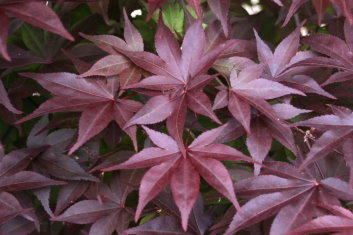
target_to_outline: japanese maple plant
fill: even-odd
[[[130,234],[153,235],[233,234],[246,235],[353,234],[353,0],[74,0],[0,0],[0,234],[87,234],[91,235]]]

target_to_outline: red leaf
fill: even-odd
[[[344,218],[337,216],[327,215],[315,219],[296,229],[290,232],[289,235],[296,235],[314,233],[318,233],[337,232],[346,230],[351,231],[352,231],[353,227],[353,220],[345,218]]]
[[[2,12],[0,10],[0,25],[2,26],[0,30],[0,53],[7,61],[11,61],[11,59],[7,51],[7,44],[8,30],[9,20],[7,16]]]
[[[186,0],[189,5],[193,8],[196,13],[198,17],[198,18],[202,18],[202,12],[203,14],[201,7],[201,0]]]
[[[16,114],[21,114],[22,112],[16,109],[11,103],[8,97],[8,95],[3,85],[2,81],[0,81],[0,104],[4,105],[8,110]]]
[[[109,55],[105,57],[104,57],[95,63],[89,70],[79,76],[81,77],[85,77],[97,75],[102,76],[109,76],[116,75],[120,73],[129,67],[130,62],[124,57],[120,55]]]
[[[144,46],[142,37],[141,36],[139,32],[131,23],[126,13],[126,11],[127,10],[123,9],[124,18],[125,22],[124,33],[124,37],[127,44],[128,49],[132,51],[143,51]]]
[[[61,185],[66,183],[64,182],[52,180],[46,177],[34,172],[28,171],[22,171],[17,173],[10,176],[5,176],[0,179],[0,191],[18,191],[30,189],[39,188],[51,185]]]
[[[261,125],[263,124],[258,120],[256,120],[256,121],[252,123],[251,130],[250,134],[247,135],[246,144],[252,158],[256,161],[262,163],[267,155],[271,148],[272,141],[272,137],[266,127],[266,126]],[[254,164],[254,173],[256,176],[259,175],[261,167],[260,165]]]
[[[171,187],[173,195],[174,200],[180,211],[182,220],[182,224],[184,231],[186,231],[190,212],[194,205],[196,201],[197,197],[199,193],[199,189],[200,181],[198,173],[194,168],[192,164],[186,159],[180,162],[178,166],[175,170],[172,176],[171,181]]]
[[[219,0],[208,0],[208,4],[213,13],[215,14],[218,20],[220,20],[222,25],[223,31],[226,37],[228,37],[229,34],[228,29],[228,13],[230,6],[230,0],[223,0],[217,1]]]
[[[241,211],[236,214],[233,219],[227,230],[224,234],[229,235],[233,234],[240,230],[256,223],[272,216],[284,205],[295,199],[299,196],[307,191],[307,189],[303,190],[298,190],[294,193],[290,192],[284,193],[277,192],[268,194],[261,195],[253,199],[252,199],[242,206]]]
[[[92,223],[96,221],[102,217],[116,211],[118,207],[115,203],[105,202],[106,203],[101,203],[96,200],[84,200],[75,204],[70,207],[62,214],[58,216],[51,219],[53,221],[63,221],[71,223],[81,224],[85,224]]]
[[[1,10],[3,10],[13,15],[17,18],[28,23],[33,25],[60,35],[64,37],[69,40],[73,41],[74,39],[65,29],[62,24],[60,20],[53,10],[44,4],[44,3],[32,1],[30,2],[25,2],[19,3],[12,5],[13,4],[5,5],[1,6]]]
[[[149,170],[146,173],[142,179],[139,190],[139,200],[135,216],[135,221],[137,221],[142,211],[146,204],[150,201],[168,184],[175,170],[177,161],[179,161],[178,157],[177,159],[170,160],[153,167]]]
[[[151,124],[160,122],[164,120],[171,115],[174,110],[176,102],[175,100],[172,100],[168,97],[164,96],[157,96],[148,100],[148,101],[130,120],[126,123],[125,128],[133,125],[140,124]]]
[[[179,223],[180,222],[173,217],[169,216],[158,216],[158,217],[139,226],[131,228],[125,231],[126,234],[148,235],[180,235],[192,235],[193,233],[183,231],[179,224]]]
[[[211,158],[200,158],[196,156],[190,155],[192,163],[205,180],[207,182],[218,191],[228,198],[239,211],[240,207],[236,198],[232,182],[227,170],[222,163],[218,161]]]

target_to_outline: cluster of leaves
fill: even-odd
[[[353,234],[353,213],[350,208],[353,198],[353,105],[351,101],[353,81],[353,0],[262,0],[258,3],[246,0],[150,0],[146,1],[72,0],[0,0],[0,134],[1,138],[0,165],[0,234],[136,234],[256,234],[287,235],[320,233]],[[261,9],[256,14],[248,9]]]

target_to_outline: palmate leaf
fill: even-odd
[[[44,103],[30,115],[21,119],[16,123],[20,123],[38,116],[50,113],[64,111],[81,111],[82,113],[79,124],[79,135],[76,144],[71,148],[69,153],[71,154],[79,148],[83,144],[91,138],[102,131],[111,121],[114,121],[122,128],[131,117],[133,113],[140,109],[140,103],[132,100],[123,100],[115,98],[116,89],[114,85],[115,77],[108,80],[101,80],[78,78],[77,75],[68,73],[53,73],[51,74],[24,74],[34,79],[47,89],[57,95]],[[125,130],[131,138],[136,149],[136,127],[130,127]]]
[[[8,17],[13,16],[23,21],[46,30],[60,35],[64,37],[69,40],[75,40],[67,31],[62,24],[59,18],[53,10],[42,2],[34,1],[20,1],[22,2],[12,3],[12,4],[4,2],[5,3],[0,3],[0,20],[2,27],[0,34],[0,53],[6,60],[10,61],[11,59],[6,49],[7,35]]]
[[[277,82],[266,79],[260,78],[264,67],[261,63],[260,65],[254,64],[256,65],[251,65],[245,68],[238,74],[236,70],[232,70],[230,77],[231,88],[229,88],[228,101],[228,109],[235,119],[240,122],[247,132],[251,133],[250,129],[251,111],[251,106],[255,108],[274,122],[278,122],[279,124],[286,125],[280,121],[278,117],[270,105],[264,100],[277,98],[289,94],[293,94],[306,95],[300,91],[283,85]],[[223,101],[220,107],[225,105],[227,101]],[[225,92],[221,90],[220,92]]]
[[[61,185],[66,183],[64,182],[58,181],[50,179],[37,173],[29,171],[21,171],[19,172],[14,174],[10,176],[3,176],[0,180],[0,191],[18,191],[30,189],[39,188],[51,185]]]
[[[232,40],[225,41],[211,50],[206,51],[205,33],[202,28],[200,19],[188,28],[183,41],[181,50],[173,34],[164,24],[160,18],[158,25],[158,29],[155,38],[156,49],[159,56],[145,52],[133,52],[126,50],[116,48],[120,53],[126,56],[134,63],[145,70],[156,75],[148,77],[139,82],[127,87],[138,92],[154,95],[141,110],[132,117],[125,127],[127,127],[138,124],[151,124],[167,120],[169,132],[181,147],[182,145],[181,138],[186,115],[187,108],[199,114],[207,116],[217,123],[221,123],[213,112],[209,97],[202,90],[214,77],[210,75],[204,75],[207,71],[222,52],[237,42]]]
[[[265,63],[265,68],[263,76],[274,80],[292,88],[296,89],[305,93],[314,93],[334,99],[336,98],[321,88],[321,86],[312,78],[302,73],[306,72],[305,68],[294,66],[296,64],[306,63],[306,61],[310,61],[315,59],[314,54],[307,52],[302,52],[298,51],[299,47],[300,28],[303,23],[298,27],[279,44],[273,53],[267,45],[259,36],[256,31],[254,31],[256,39],[257,51],[260,62]]]
[[[146,204],[154,198],[166,185],[170,183],[174,200],[180,210],[183,228],[186,232],[190,212],[198,196],[200,182],[199,178],[200,174],[209,184],[226,197],[239,209],[239,206],[235,196],[230,177],[228,171],[220,161],[225,160],[236,160],[249,161],[250,159],[237,150],[222,144],[211,144],[226,126],[225,125],[202,134],[197,138],[187,147],[180,147],[175,140],[166,135],[145,127],[144,128],[151,140],[157,147],[146,148],[140,152],[134,155],[127,161],[118,165],[103,169],[103,171],[108,171],[118,169],[127,169],[151,167],[146,173],[142,179],[139,191],[139,202],[134,220],[137,220]]]
[[[327,34],[314,34],[303,38],[302,41],[303,43],[308,45],[320,53],[328,56],[330,58],[324,57],[318,57],[308,58],[304,60],[294,63],[290,67],[304,66],[315,67],[329,67],[338,68],[348,72],[352,72],[351,68],[353,63],[351,53],[352,55],[352,47],[353,29],[352,22],[348,22],[347,19],[344,24],[344,33],[345,41],[338,37],[333,35]],[[341,78],[331,78],[326,82],[327,84],[340,81]],[[339,74],[335,74],[332,76],[336,76]]]
[[[353,197],[352,192],[349,192],[349,185],[345,182],[339,179],[330,177],[322,179],[320,174],[312,176],[308,174],[300,172],[295,166],[282,162],[268,162],[265,168],[262,168],[262,175],[255,177],[245,179],[235,183],[235,189],[239,196],[255,196],[242,206],[241,210],[243,213],[237,213],[234,217],[225,234],[232,234],[242,229],[261,221],[274,215],[276,216],[271,226],[270,234],[276,235],[286,234],[297,227],[309,221],[314,217],[321,216],[320,210],[315,209],[318,205],[312,202],[313,198],[319,203],[331,203],[331,205],[341,205],[337,198],[345,200]],[[321,171],[323,178],[325,173]]]
[[[133,26],[128,17],[124,8],[123,12],[125,21],[124,30],[124,35],[125,41],[117,37],[110,35],[90,35],[80,34],[85,38],[95,43],[98,47],[107,52],[111,54],[104,57],[97,61],[91,68],[80,75],[80,77],[86,77],[98,75],[101,76],[108,76],[119,75],[119,82],[122,90],[129,85],[133,84],[139,81],[143,72],[139,69],[138,69],[136,65],[132,64],[125,56],[121,55],[116,52],[116,48],[121,48],[133,52],[143,51],[144,47],[143,40],[138,30]]]
[[[298,228],[295,229],[288,234],[295,235],[312,233],[335,232],[339,232],[339,234],[350,234],[353,230],[353,226],[352,222],[353,216],[352,212],[349,210],[339,206],[335,206],[324,204],[319,205],[329,211],[335,215],[327,215],[316,218],[312,220]]]
[[[331,2],[335,7],[335,8],[339,9],[340,13],[348,20],[352,26],[353,23],[353,16],[351,11],[353,7],[353,2],[350,0],[345,1],[335,0],[331,1]],[[312,1],[313,6],[315,9],[317,16],[318,25],[320,25],[322,21],[323,17],[324,14],[330,2],[327,0],[319,0],[315,1]],[[302,5],[308,1],[309,0],[292,0],[292,3],[289,9],[283,25],[287,24],[291,18]]]
[[[130,208],[124,206],[125,200],[129,193],[134,190],[134,184],[137,179],[139,179],[139,175],[132,172],[128,172],[122,171],[121,175],[113,174],[109,186],[100,182],[92,186],[86,193],[87,200],[82,200],[72,205],[63,213],[52,218],[51,221],[64,221],[77,224],[92,224],[89,234],[112,234],[115,230],[118,234],[122,234],[124,230],[126,230],[132,218],[133,213]],[[79,193],[80,189],[76,192],[75,188],[80,185],[71,185],[72,195],[74,199],[83,195]],[[58,196],[62,198],[69,189],[65,188],[63,192]]]
[[[307,120],[296,123],[293,125],[300,126],[308,126],[316,128],[324,132],[315,142],[311,148],[306,158],[300,167],[303,169],[315,161],[327,155],[332,152],[340,145],[344,145],[347,150],[352,137],[353,130],[351,123],[352,113],[350,110],[335,106],[331,105],[331,109],[333,110],[334,114],[315,117]],[[349,166],[350,164],[350,156],[348,151],[345,151],[346,160]]]

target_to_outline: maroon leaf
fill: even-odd
[[[21,217],[17,217],[4,224],[0,227],[0,231],[1,233],[6,235],[9,234],[28,234],[36,230],[36,228],[33,222],[28,220]]]
[[[135,221],[137,221],[142,211],[146,204],[154,198],[168,183],[171,179],[172,175],[175,170],[176,164],[178,161],[178,159],[173,159],[156,166],[152,167],[151,169],[147,171],[143,178],[142,178],[139,190],[139,202],[136,211],[135,217]]]
[[[82,196],[85,191],[87,190],[88,184],[87,182],[73,181],[67,184],[62,186],[60,189],[58,196],[57,202],[54,214],[57,215],[60,213],[73,202],[75,201]]]
[[[246,144],[252,158],[256,161],[262,163],[267,155],[271,147],[272,142],[272,138],[266,127],[262,126],[259,120],[255,120],[257,121],[253,122],[251,127],[250,134],[249,133],[246,140]],[[260,165],[254,164],[254,173],[255,175],[259,175],[260,171]]]
[[[51,219],[53,221],[64,221],[72,223],[82,224],[86,224],[95,222],[103,216],[105,216],[117,210],[117,204],[108,202],[102,203],[95,200],[84,200],[75,204],[70,207],[62,214],[58,216]]]
[[[89,234],[94,235],[101,235],[112,234],[118,225],[119,220],[118,219],[120,215],[117,213],[113,213],[96,221],[91,227]]]
[[[41,115],[53,112],[64,111],[83,111],[79,125],[79,134],[77,142],[70,150],[70,154],[77,150],[85,142],[100,132],[112,121],[116,121],[119,126],[123,127],[131,116],[135,112],[140,108],[140,104],[136,101],[126,100],[115,98],[116,88],[110,89],[111,84],[114,83],[114,78],[111,78],[107,81],[91,79],[77,78],[77,75],[66,73],[55,73],[51,74],[25,74],[36,80],[50,91],[58,95],[44,103],[32,114],[18,121],[22,122]],[[127,134],[133,139],[134,146],[137,147],[135,132],[135,128],[131,127],[126,129]],[[100,114],[105,113],[105,115]]]
[[[280,208],[284,205],[290,202],[299,196],[307,190],[299,190],[295,193],[279,193],[279,192],[261,195],[251,200],[244,205],[241,209],[242,213],[239,213],[235,215],[230,225],[225,234],[233,234],[241,229],[256,223],[264,219],[272,216],[277,213]]]
[[[127,122],[126,127],[127,127],[138,124],[150,124],[163,121],[165,119],[172,114],[172,112],[174,108],[176,102],[168,97],[164,96],[157,96],[152,98]]]
[[[196,201],[199,191],[200,180],[197,172],[194,168],[192,164],[187,160],[182,160],[179,164],[175,170],[171,179],[171,187],[175,203],[176,203],[180,211],[182,220],[182,224],[184,231],[186,231],[190,212]]]
[[[80,77],[84,77],[97,75],[102,76],[110,76],[118,74],[125,70],[125,69],[129,67],[129,61],[126,60],[124,56],[118,55],[110,55],[105,57],[104,57],[95,63],[89,70],[84,73],[80,75]]]
[[[34,190],[33,191],[34,195],[39,199],[43,207],[50,217],[53,217],[54,215],[49,205],[49,201],[50,193],[51,190],[50,187],[44,187],[46,188],[42,188]]]
[[[22,112],[18,110],[14,107],[13,106],[10,101],[8,97],[7,93],[3,85],[2,81],[0,81],[0,104],[4,105],[8,110],[12,112],[17,114],[21,114]]]
[[[296,229],[289,233],[291,235],[307,234],[312,233],[325,233],[329,232],[348,231],[352,231],[353,227],[353,223],[352,219],[343,218],[338,216],[327,215],[315,219]]]
[[[152,220],[141,225],[136,227],[131,228],[125,231],[126,234],[134,234],[141,235],[143,234],[150,235],[154,234],[159,235],[165,234],[167,235],[171,234],[176,235],[190,235],[194,233],[192,233],[184,232],[180,226],[178,221],[174,218],[169,216],[158,216],[156,219]]]
[[[240,208],[235,196],[232,182],[228,172],[220,160],[248,161],[250,159],[237,150],[222,144],[212,144],[227,126],[225,125],[220,127],[206,132],[202,134],[197,138],[187,147],[177,145],[177,142],[164,134],[158,132],[144,127],[152,142],[159,147],[146,148],[134,155],[128,160],[118,165],[103,169],[105,171],[117,169],[130,169],[146,167],[153,167],[146,172],[142,179],[139,191],[139,204],[135,216],[135,220],[137,220],[146,204],[150,201],[170,182],[173,196],[181,214],[183,229],[187,229],[189,214],[196,200],[199,191],[198,188],[200,183],[199,174],[212,186],[226,197],[238,208]]]
[[[74,40],[74,38],[66,31],[57,15],[48,7],[43,3],[30,1],[32,2],[24,2],[15,4],[3,5],[0,8],[2,10],[13,15],[17,18],[33,25],[49,31],[53,32],[62,36],[69,40]]]
[[[0,54],[8,61],[12,60],[11,59],[7,51],[7,46],[8,28],[9,20],[7,16],[2,12],[0,12],[0,23],[2,26],[2,28],[0,30]]]
[[[28,171],[22,171],[17,173],[10,176],[5,176],[0,179],[0,191],[17,191],[29,189],[40,188],[51,185],[61,185],[66,183],[64,182],[52,180],[37,173]]]
[[[4,156],[0,162],[0,177],[3,176],[9,176],[13,174],[17,173],[27,168],[27,167],[35,157],[37,157],[41,152],[47,148],[47,147],[43,146],[45,147],[32,148],[28,148],[17,150],[14,151]]]
[[[144,47],[142,38],[139,32],[131,23],[126,13],[125,9],[123,10],[125,23],[124,32],[124,37],[126,41],[128,49],[132,51],[143,51],[143,47]]]
[[[223,31],[226,37],[228,37],[229,32],[228,31],[228,13],[230,6],[230,0],[214,1],[216,0],[208,0],[208,4],[211,9],[218,19],[219,20],[220,20],[222,25]]]

